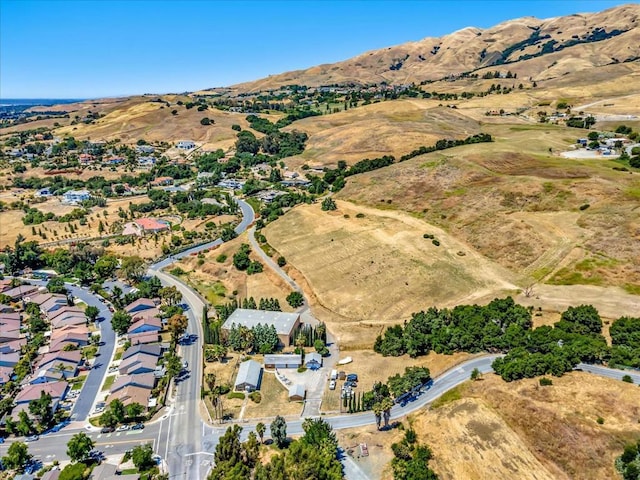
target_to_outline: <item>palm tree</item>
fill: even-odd
[[[263,443],[263,438],[264,434],[266,431],[266,427],[264,423],[260,422],[256,425],[256,431],[258,435],[260,438],[260,442]]]
[[[386,397],[382,400],[381,404],[381,408],[383,412],[385,427],[386,429],[389,425],[389,421],[392,407],[394,406],[394,403],[392,399],[388,397]]]
[[[381,417],[382,409],[381,403],[377,402],[372,407],[372,409],[374,413],[376,421],[377,429],[380,430]]]

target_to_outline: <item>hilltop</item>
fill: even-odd
[[[269,90],[292,84],[314,86],[355,83],[360,84],[374,83],[405,84],[432,81],[469,72],[476,72],[480,75],[498,66],[514,73],[520,78],[539,80],[560,77],[567,72],[579,72],[606,65],[635,61],[640,58],[640,31],[639,27],[640,5],[628,4],[592,14],[579,14],[542,20],[532,17],[525,17],[504,22],[487,29],[468,27],[439,38],[428,37],[421,40],[367,52],[347,60],[279,74],[233,86],[233,90],[239,93]]]

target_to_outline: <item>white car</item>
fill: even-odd
[[[116,430],[116,432],[120,432],[127,431],[131,428],[130,427],[129,425],[120,425]]]
[[[331,380],[329,384],[329,389],[331,390],[335,390],[336,386],[336,382],[335,380]]]

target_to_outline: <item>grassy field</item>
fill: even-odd
[[[620,454],[624,442],[637,437],[639,416],[640,392],[637,386],[600,378],[596,381],[588,374],[576,372],[553,379],[553,386],[540,387],[536,378],[508,384],[493,374],[483,376],[482,380],[465,384],[444,396],[428,410],[423,410],[402,420],[405,427],[410,425],[417,431],[419,440],[429,445],[433,453],[430,465],[443,480],[464,478],[473,480],[518,478],[523,479],[571,479],[598,480],[604,478],[617,478],[614,468],[614,458]],[[375,426],[337,432],[342,445],[348,448],[363,442],[368,444],[370,457],[357,459],[360,466],[373,479],[392,479],[389,466],[383,467],[393,456],[389,445],[402,439],[403,431],[396,429],[386,432],[376,432]],[[604,418],[604,425],[596,422],[598,417]]]
[[[452,304],[463,299],[471,299],[490,291],[514,288],[506,279],[508,274],[440,229],[413,217],[396,211],[383,211],[338,201],[339,210],[329,213],[323,212],[317,204],[298,207],[265,229],[264,233],[269,241],[304,277],[312,289],[318,303],[344,318],[350,319],[350,325],[335,321],[331,330],[338,335],[342,349],[345,345],[368,346],[385,325],[397,322],[416,311],[434,304]],[[439,248],[422,236],[426,233],[434,234],[441,241]],[[356,218],[359,213],[365,218]]]

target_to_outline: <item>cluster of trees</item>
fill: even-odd
[[[601,362],[608,357],[608,346],[601,334],[602,322],[598,313],[592,306],[584,305],[567,309],[554,327],[542,326],[532,330],[531,312],[508,297],[504,299],[496,299],[486,306],[470,305],[458,306],[451,310],[434,308],[414,314],[404,326],[389,327],[375,342],[373,350],[384,355],[396,355],[408,354],[413,357],[426,354],[430,351],[449,354],[457,351],[474,352],[486,351],[507,353],[505,357],[497,359],[493,365],[494,370],[507,381],[545,374],[561,375],[571,370],[580,362]]]
[[[387,383],[390,392],[396,399],[407,393],[411,392],[427,383],[431,379],[429,369],[425,367],[406,367],[404,374],[396,374],[388,378]]]
[[[246,271],[250,275],[255,273],[259,273],[263,271],[263,265],[258,261],[252,261],[249,256],[251,249],[248,244],[242,244],[240,248],[233,256],[233,264],[238,270],[242,271]]]
[[[394,480],[437,480],[439,476],[427,465],[433,456],[428,446],[418,443],[416,432],[412,429],[407,429],[401,442],[393,443],[391,446],[394,456],[391,462]]]
[[[479,143],[489,143],[494,140],[490,134],[481,133],[479,134],[473,135],[461,140],[438,140],[435,145],[428,147],[422,146],[408,154],[402,156],[399,161],[402,162],[423,154],[429,153],[434,151],[441,150],[458,146]]]
[[[6,418],[5,429],[7,433],[12,434],[25,436],[46,431],[61,420],[62,413],[54,412],[51,394],[42,391],[39,399],[34,400],[29,403],[28,412],[23,410],[19,412],[17,422],[9,417]]]
[[[232,480],[244,478],[252,478],[256,480],[291,480],[299,478],[312,478],[320,480],[341,480],[343,477],[341,464],[337,458],[338,443],[330,425],[322,419],[306,419],[303,424],[304,435],[296,441],[287,442],[286,424],[283,418],[278,416],[272,423],[270,427],[271,436],[280,451],[271,457],[268,462],[260,460],[260,444],[257,436],[262,440],[267,427],[261,423],[256,426],[256,432],[250,432],[247,441],[241,443],[240,436],[243,427],[236,425],[229,427],[217,446],[214,455],[215,465],[208,477],[209,480]]]
[[[640,317],[622,317],[612,323],[610,330],[610,334],[612,342],[611,355],[609,362],[609,366],[626,366],[634,368],[640,368]]]
[[[24,215],[22,219],[24,225],[37,225],[42,223],[46,221],[56,220],[58,218],[51,212],[45,213],[41,211],[36,208],[29,207],[25,205],[24,210]]]
[[[322,193],[330,184],[332,191],[338,191],[344,187],[346,177],[371,171],[386,167],[396,162],[395,156],[384,156],[372,159],[365,159],[357,162],[349,168],[345,161],[339,161],[336,169],[326,169],[320,183],[316,184],[313,177],[309,178],[312,182],[312,186],[309,190],[315,193]],[[437,141],[435,145],[429,147],[423,146],[401,157],[400,162],[428,153],[464,145],[476,143],[493,142],[492,135],[481,133],[461,140],[452,140],[442,139]]]
[[[432,350],[438,353],[450,354],[456,351],[480,352],[484,350],[491,351],[504,351],[509,348],[511,336],[521,337],[532,327],[531,314],[529,310],[515,303],[511,297],[496,299],[486,306],[470,305],[457,306],[453,310],[432,308],[413,314],[411,319],[403,326],[398,325],[387,328],[383,335],[377,337],[373,350],[386,356],[397,356],[405,354],[415,357],[426,354]]]
[[[235,145],[237,153],[246,153],[256,156],[261,150],[265,157],[260,157],[260,161],[271,161],[302,153],[309,135],[305,133],[294,130],[290,132],[280,132],[278,124],[274,124],[267,119],[253,115],[249,115],[247,119],[253,129],[266,135],[261,139],[257,139],[253,133],[247,130],[241,131],[237,134],[237,140]]]
[[[640,440],[635,444],[632,443],[625,445],[623,453],[616,461],[616,468],[621,473],[624,480],[640,480]]]
[[[238,326],[234,324],[231,328],[227,340],[229,347],[236,351],[254,352],[258,352],[262,354],[267,354],[272,353],[277,349],[279,341],[277,331],[273,325],[265,325],[259,324],[251,328],[242,325]]]
[[[107,409],[100,415],[100,424],[111,427],[115,426],[119,423],[138,421],[145,410],[143,406],[135,402],[128,405],[124,406],[120,400],[116,399],[111,401]]]
[[[265,205],[260,212],[260,218],[257,225],[260,228],[264,226],[265,221],[270,222],[275,220],[284,214],[284,209],[292,207],[298,204],[305,203],[309,204],[313,202],[313,197],[304,192],[300,193],[291,192],[276,197],[273,201]]]

